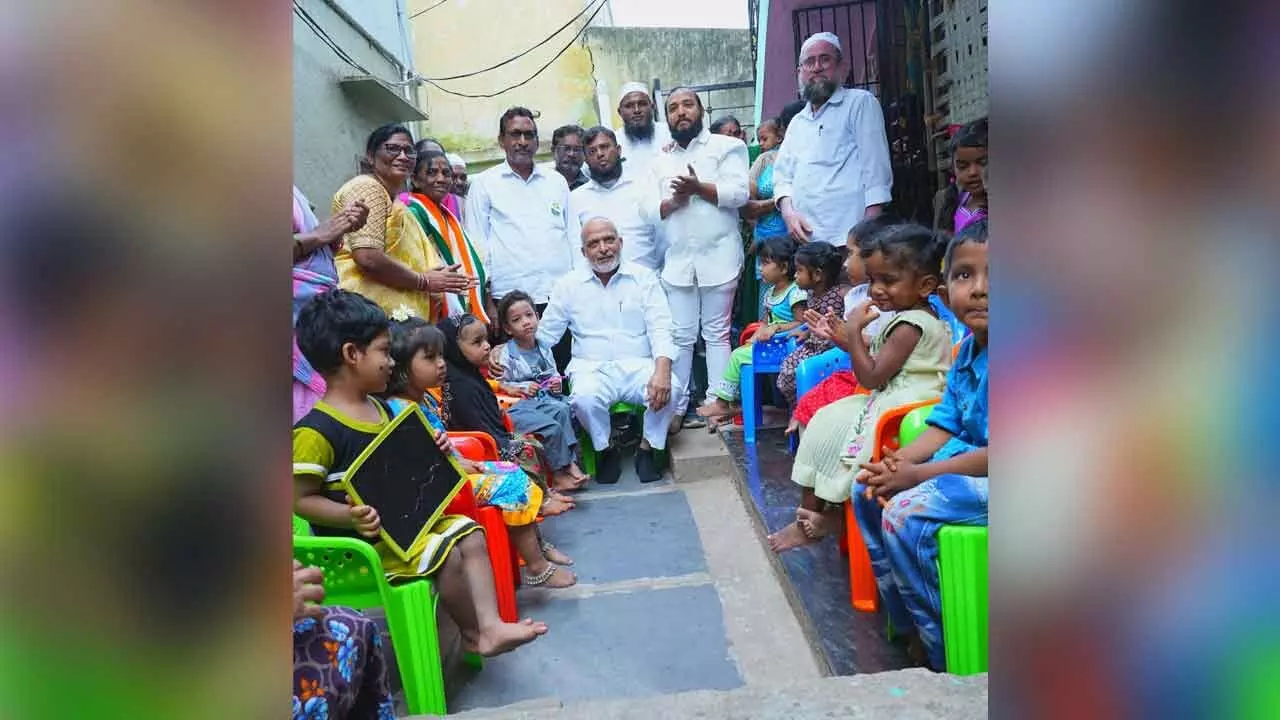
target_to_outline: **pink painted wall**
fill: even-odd
[[[798,99],[797,68],[798,47],[794,38],[793,11],[800,9],[835,4],[841,0],[769,0],[767,23],[760,23],[765,32],[764,77],[761,111],[764,118],[776,117],[784,105]],[[854,67],[856,84],[876,80],[875,29],[875,2],[866,2],[864,12],[855,4],[852,9],[855,17],[865,16],[864,37],[852,37],[845,10],[824,12],[824,16],[828,22],[834,19],[846,56]],[[852,24],[852,34],[857,34],[860,21],[855,19]],[[865,56],[871,77],[866,77],[867,72],[862,61]]]

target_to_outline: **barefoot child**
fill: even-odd
[[[475,462],[461,457],[453,448],[448,438],[439,403],[427,391],[441,386],[447,371],[443,353],[445,341],[442,331],[418,317],[412,317],[392,323],[390,352],[395,365],[387,388],[388,404],[396,415],[410,403],[418,403],[437,435],[437,443],[444,452],[453,453],[468,476],[478,503],[496,506],[500,509],[516,550],[525,561],[527,584],[566,587],[575,583],[576,578],[567,570],[557,571],[553,565],[572,565],[572,560],[548,542],[540,542],[535,523],[543,496],[541,489],[513,462]],[[552,506],[560,501],[549,500],[547,505]]]
[[[801,324],[800,318],[806,306],[808,295],[795,282],[795,244],[787,238],[772,238],[763,243],[758,252],[761,276],[765,289],[762,313],[766,320],[747,342],[733,351],[722,380],[710,391],[707,401],[697,410],[699,415],[708,418],[711,429],[726,418],[735,415],[739,409],[741,367],[752,362],[752,345],[756,342],[767,342],[779,333],[792,330]]]
[[[865,265],[861,257],[861,250],[875,234],[899,222],[890,215],[883,213],[873,218],[862,221],[850,230],[847,239],[845,268],[846,278],[854,287],[847,292],[843,301],[843,313],[837,317],[833,312],[823,316],[813,311],[805,311],[803,318],[811,333],[821,338],[830,340],[832,344],[847,353],[854,334],[848,331],[847,319],[852,315],[852,310],[869,298],[869,286],[866,280]],[[838,370],[798,398],[785,433],[789,434],[798,432],[809,423],[817,409],[855,393],[858,383],[850,370]],[[893,316],[893,311],[884,311],[859,335],[867,345]]]
[[[987,223],[985,219],[970,224],[954,238],[947,251],[946,292],[951,309],[972,333],[961,345],[940,403],[932,411],[927,421],[929,427],[913,442],[876,463],[863,463],[854,495],[854,513],[871,558],[879,589],[895,628],[916,628],[930,667],[940,671],[946,668],[940,617],[937,532],[942,524],[987,525],[988,483],[987,447],[988,443],[987,353],[989,297]]]
[[[542,439],[548,462],[556,471],[551,485],[558,490],[569,490],[581,488],[590,479],[575,463],[578,443],[572,425],[573,410],[563,394],[563,379],[558,373],[550,347],[535,338],[539,323],[532,298],[518,289],[505,295],[497,308],[497,318],[510,339],[499,348],[498,359],[505,369],[501,377],[503,392],[523,398],[508,410],[517,432],[535,435]]]
[[[849,396],[817,411],[799,444],[791,477],[803,490],[801,506],[797,509],[797,521],[769,537],[770,547],[778,552],[810,542],[837,531],[841,517],[840,506],[848,498],[858,466],[870,458],[878,416],[895,406],[940,396],[951,355],[951,336],[948,327],[937,317],[928,300],[939,283],[944,247],[942,237],[919,225],[903,223],[876,235],[861,253],[866,265],[872,299],[855,308],[851,317],[852,329],[858,334],[878,316],[877,308],[898,313],[878,334],[869,348],[858,341],[850,344],[852,372],[871,394]]]
[[[517,464],[536,481],[550,498],[569,499],[548,482],[558,477],[562,487],[573,482],[565,467],[555,474],[546,459],[542,441],[528,433],[507,431],[495,391],[481,373],[480,368],[487,366],[490,349],[487,326],[473,315],[465,314],[443,320],[437,325],[445,337],[444,355],[448,369],[442,389],[442,402],[449,429],[486,432],[496,440],[502,459]]]
[[[326,379],[325,396],[293,428],[294,512],[312,524],[317,535],[363,537],[376,548],[389,581],[433,577],[444,607],[459,627],[467,649],[485,655],[501,654],[546,633],[547,625],[527,619],[520,623],[505,623],[499,618],[492,572],[481,528],[465,516],[447,515],[439,518],[425,536],[408,549],[409,562],[403,561],[378,539],[380,519],[378,508],[352,504],[338,483],[345,471],[390,420],[388,408],[371,394],[384,391],[393,365],[389,354],[388,317],[376,304],[355,293],[337,289],[313,297],[300,310],[297,323],[297,344],[311,366]]]
[[[844,278],[844,259],[841,250],[826,243],[807,243],[798,249],[795,256],[796,272],[796,282],[808,295],[807,308],[823,316],[840,310],[843,305],[843,298],[849,287]],[[781,364],[776,383],[790,406],[794,407],[796,400],[796,370],[800,362],[829,350],[833,345],[829,340],[801,331],[797,337],[803,338],[799,348],[787,356]]]

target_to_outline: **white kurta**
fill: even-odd
[[[573,357],[568,367],[572,408],[598,450],[608,447],[611,426],[608,407],[619,401],[646,405],[645,390],[655,368],[655,358],[664,357],[674,360],[676,353],[671,337],[671,314],[659,279],[652,271],[635,263],[623,263],[605,286],[590,269],[577,268],[556,283],[538,329],[538,339],[552,344],[568,330],[573,338]],[[669,425],[676,409],[676,396],[683,385],[673,371],[672,400],[659,410],[648,409],[644,417],[644,437],[653,448],[664,449]]]
[[[774,198],[791,197],[794,209],[803,215],[813,227],[812,240],[839,246],[846,242],[848,231],[864,218],[866,207],[889,202],[891,198],[892,170],[883,114],[878,99],[866,90],[841,88],[815,113],[809,103],[795,116],[788,127],[773,168]]]

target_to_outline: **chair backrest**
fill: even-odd
[[[940,402],[940,398],[933,398],[892,408],[881,415],[878,420],[875,436],[876,441],[872,451],[872,461],[878,461],[881,457],[883,448],[896,449],[900,448],[903,444],[900,439],[900,431],[904,418],[913,411],[919,408],[928,408]]]
[[[326,605],[342,605],[360,609],[379,606],[384,603],[384,590],[388,587],[377,552],[369,543],[354,538],[334,537],[294,537],[294,557],[304,565],[317,567],[322,570]]]
[[[294,536],[310,536],[313,534],[310,526],[308,522],[295,514],[292,523]]]
[[[480,462],[486,460],[485,453],[485,449],[483,444],[478,438],[467,436],[454,436],[450,433],[450,439],[454,448],[465,458],[473,461]]]
[[[927,420],[933,409],[933,404],[912,410],[904,416],[901,422],[898,434],[899,447],[903,447],[909,445],[922,434],[927,427]]]
[[[796,374],[797,397],[802,396],[839,370],[850,370],[850,358],[848,354],[839,348],[833,348],[818,355],[806,359],[798,364]]]

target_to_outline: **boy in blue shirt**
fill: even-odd
[[[869,554],[879,589],[895,628],[915,628],[918,634],[912,638],[912,650],[919,661],[922,651],[933,670],[945,670],[937,560],[939,528],[946,524],[987,526],[988,486],[988,281],[987,226],[985,219],[970,224],[950,242],[946,255],[946,289],[949,307],[972,334],[962,344],[948,376],[942,400],[929,415],[927,428],[915,441],[897,451],[889,451],[880,462],[864,464],[853,497],[855,514]]]

